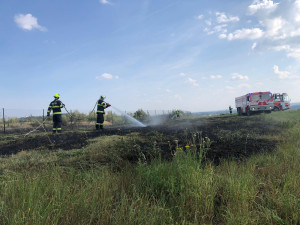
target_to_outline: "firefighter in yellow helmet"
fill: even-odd
[[[105,109],[111,106],[110,104],[105,102],[104,100],[106,97],[102,95],[101,94],[100,98],[97,103],[97,117],[96,126],[96,130],[103,129],[104,119]]]
[[[61,107],[62,109],[65,105],[59,100],[60,96],[59,94],[55,94],[54,97],[54,99],[50,104],[48,108],[47,115],[49,117],[52,109],[53,113],[53,133],[57,133],[55,132],[61,133],[62,117]]]

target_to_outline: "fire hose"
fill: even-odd
[[[44,124],[48,118],[47,116],[46,119],[41,123],[40,124],[40,125],[33,130],[25,134],[24,137],[26,137],[26,136],[40,128],[40,127],[44,125]]]

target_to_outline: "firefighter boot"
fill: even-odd
[[[99,130],[99,125],[97,123],[96,128],[96,130]]]
[[[103,130],[103,125],[100,125],[100,129]]]

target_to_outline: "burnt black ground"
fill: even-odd
[[[211,145],[206,157],[216,162],[223,158],[243,158],[259,152],[270,151],[275,150],[278,143],[278,139],[270,137],[280,134],[281,130],[280,124],[270,121],[259,115],[251,117],[223,116],[215,117],[192,119],[169,120],[160,125],[144,127],[111,128],[107,127],[104,131],[86,130],[74,131],[70,130],[56,135],[49,133],[43,133],[31,135],[25,138],[19,135],[15,138],[10,136],[0,135],[0,155],[11,155],[23,150],[42,149],[51,149],[55,150],[60,149],[67,150],[84,147],[88,144],[88,140],[101,136],[118,135],[123,136],[133,132],[137,133],[147,141],[139,143],[143,152],[148,150],[155,142],[157,146],[161,151],[163,157],[168,158],[172,155],[176,145],[174,141],[178,139],[178,145],[184,149],[184,146],[190,143],[200,143],[196,136],[208,137],[211,141]]]

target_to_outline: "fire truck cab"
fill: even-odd
[[[254,93],[249,93],[242,96],[238,97],[235,98],[235,103],[237,110],[238,115],[246,114],[246,115],[250,116],[250,115],[255,113],[262,112],[270,113],[274,109],[273,96],[271,92],[252,92]]]
[[[287,93],[281,93],[283,94],[278,93],[274,93],[273,95],[274,103],[274,111],[279,111],[286,110],[290,109],[290,99]]]

